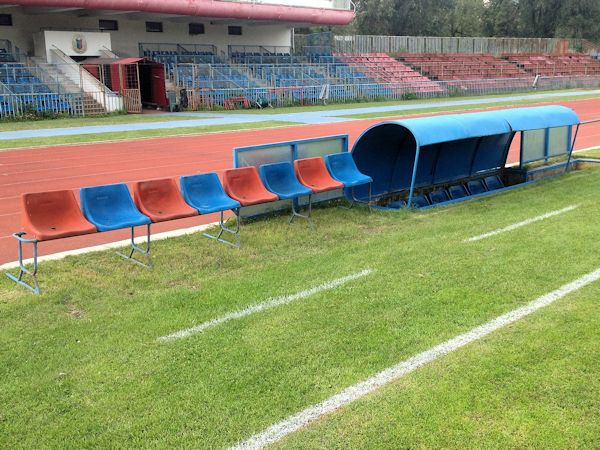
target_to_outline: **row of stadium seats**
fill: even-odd
[[[442,204],[449,201],[462,199],[471,196],[482,194],[486,192],[493,191],[504,188],[504,184],[498,175],[494,175],[479,179],[470,180],[465,184],[452,185],[446,189],[438,189],[433,191],[428,194],[424,194],[413,197],[411,206],[420,208]],[[395,209],[405,207],[407,203],[403,199],[387,206]]]
[[[356,55],[342,54],[333,54],[338,60],[364,72],[367,77],[378,83],[397,83],[402,84],[403,88],[410,91],[419,92],[443,92],[443,88],[439,85],[415,70],[384,53],[354,54]]]
[[[372,183],[372,178],[359,173],[349,152],[318,157],[296,160],[292,163],[286,162],[262,165],[259,169],[251,166],[226,170],[223,175],[223,184],[215,172],[179,177],[179,188],[175,179],[161,179],[135,182],[132,188],[133,196],[125,183],[87,187],[79,189],[81,208],[77,202],[74,192],[70,190],[25,194],[21,198],[21,207],[23,231],[14,234],[19,246],[20,272],[18,276],[6,274],[14,281],[38,294],[40,290],[37,278],[37,246],[39,242],[122,229],[131,229],[131,248],[128,254],[120,255],[136,263],[148,267],[152,267],[150,247],[150,224],[205,214],[220,213],[220,232],[210,238],[239,247],[240,224],[239,209],[243,207],[289,199],[293,200],[290,224],[296,216],[307,219],[311,225],[311,194],[318,193]],[[33,270],[29,270],[22,262],[23,244],[34,244]],[[134,228],[138,226],[147,226],[147,245],[144,249],[134,242]],[[308,215],[300,214],[296,209],[295,200],[308,195]],[[237,218],[235,229],[225,227],[224,212],[232,209]],[[221,238],[225,233],[237,236],[237,243]],[[31,275],[35,284],[31,285],[23,280],[24,275]],[[148,259],[146,263],[133,257],[137,253]]]
[[[535,75],[547,76],[600,75],[600,61],[588,55],[578,54],[504,54],[503,57],[508,61],[519,66],[528,73]]]
[[[0,94],[0,114],[11,114],[17,111],[24,111],[28,110],[42,112],[67,112],[72,110],[71,106],[66,97],[55,92],[37,76],[32,73],[30,68],[21,63],[15,62],[11,54],[4,53],[10,61],[0,63],[0,81],[4,86],[3,94]]]
[[[396,55],[397,58],[417,70],[433,79],[440,80],[463,80],[509,78],[515,78],[528,77],[529,74],[515,65],[504,59],[485,54],[424,54],[401,53]]]

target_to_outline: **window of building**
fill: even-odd
[[[189,34],[192,35],[198,35],[203,34],[205,33],[205,29],[204,24],[200,23],[189,23]]]
[[[163,32],[163,23],[161,22],[146,22],[146,32]]]
[[[12,26],[12,16],[9,14],[0,14],[0,26]]]
[[[105,31],[117,31],[118,29],[118,21],[114,20],[101,20],[103,19],[99,20],[99,29]]]
[[[242,34],[242,27],[240,26],[229,26],[228,29],[228,34],[230,35],[234,35],[241,36]]]

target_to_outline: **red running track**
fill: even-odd
[[[337,134],[349,134],[351,146],[365,128],[386,119],[357,120],[331,124],[292,126],[283,128],[217,133],[194,136],[169,137],[119,142],[28,149],[0,152],[0,264],[17,260],[16,243],[10,234],[20,229],[20,222],[18,200],[21,193],[63,189],[74,189],[84,186],[122,182],[130,183],[139,180],[161,177],[174,177],[186,174],[223,170],[232,166],[232,149],[236,147]],[[41,255],[127,239],[127,230],[78,237],[43,243],[40,247]],[[560,103],[574,109],[583,121],[600,117],[600,99],[587,99]],[[153,225],[153,233],[189,227],[218,220],[215,214]],[[600,123],[581,127],[576,148],[585,148],[600,144]],[[509,161],[514,162],[518,156],[516,147],[511,150]]]

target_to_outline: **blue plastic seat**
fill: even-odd
[[[400,209],[406,207],[406,201],[402,200],[396,200],[398,201],[394,201],[386,205],[387,208],[392,209]]]
[[[488,190],[490,191],[499,189],[504,188],[504,185],[499,176],[495,175],[494,176],[490,176],[485,178],[484,181],[485,185],[486,185]]]
[[[332,177],[343,184],[347,188],[363,185],[365,184],[372,183],[372,178],[360,172],[357,167],[351,154],[346,152],[342,153],[332,154],[325,156],[325,163]]]
[[[427,196],[423,195],[419,195],[412,198],[411,205],[411,207],[415,207],[419,208],[423,207],[430,206],[429,200],[428,200]]]
[[[213,173],[209,173],[189,176],[184,176],[180,178],[181,191],[185,200],[189,205],[198,210],[200,214],[206,214],[237,209],[241,207],[240,203],[228,196],[225,192],[217,174]]]
[[[431,202],[431,204],[437,204],[445,202],[449,200],[449,197],[445,189],[438,189],[440,190],[436,190],[429,193],[429,198]]]
[[[95,225],[100,232],[151,224],[151,220],[140,212],[136,207],[126,184],[117,184],[80,188],[81,206],[85,216],[89,222]]]
[[[260,176],[266,188],[271,192],[279,196],[280,199],[292,199],[310,195],[314,192],[309,188],[301,184],[295,176],[294,169],[291,162],[283,162],[279,163],[267,164],[260,166],[259,170]]]
[[[450,196],[451,199],[458,199],[467,197],[469,194],[464,185],[460,184],[461,185],[456,185],[448,187],[448,192]]]
[[[487,189],[485,185],[481,179],[477,179],[479,180],[472,180],[468,182],[467,183],[467,188],[470,194],[473,195],[481,194],[487,192]]]

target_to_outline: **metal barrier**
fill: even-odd
[[[517,78],[414,82],[378,84],[373,83],[351,84],[333,84],[306,86],[242,88],[230,89],[187,89],[190,108],[197,109],[208,109],[224,107],[226,100],[232,97],[245,97],[252,101],[262,104],[266,102],[272,106],[283,106],[321,104],[325,102],[340,103],[363,101],[418,99],[526,92],[537,90],[547,90],[573,88],[591,88],[600,86],[600,76],[598,77],[537,77]]]
[[[48,93],[38,93],[32,94],[22,93],[16,94],[12,93],[10,94],[0,94],[0,118],[14,118],[28,115],[29,114],[41,115],[48,114],[50,115],[63,114],[71,116],[82,116],[85,114],[84,107],[84,96],[80,94],[66,93],[62,94]]]

